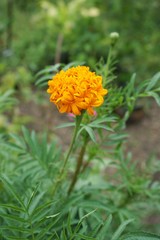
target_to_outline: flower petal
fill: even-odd
[[[48,82],[48,87],[47,91],[50,95],[50,101],[57,105],[58,108],[61,113],[67,112],[68,113],[72,113],[76,115],[80,115],[82,110],[87,110],[88,113],[92,115],[94,114],[93,107],[97,107],[101,105],[104,101],[103,96],[107,94],[108,90],[103,88],[102,83],[102,77],[95,74],[95,72],[91,72],[88,67],[84,66],[79,66],[70,68],[66,71],[62,70],[58,73],[50,80]]]
[[[76,115],[81,115],[81,113],[77,106],[75,105],[77,104],[73,104],[71,105],[72,113]]]

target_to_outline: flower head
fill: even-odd
[[[64,113],[64,112],[68,113],[72,113],[75,115],[81,115],[82,110],[86,110],[90,115],[94,115],[93,107],[99,107],[104,101],[103,96],[109,92],[102,87],[102,77],[97,75],[93,72],[89,71],[89,67],[83,66],[76,66],[78,67],[73,67],[67,70],[66,71],[62,70],[53,77],[53,79],[48,82],[49,87],[47,91],[50,95],[50,101],[54,103],[58,108],[59,112]]]

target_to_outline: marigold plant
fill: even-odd
[[[91,115],[95,114],[94,113],[93,107],[98,107],[103,104],[104,100],[103,96],[108,93],[107,89],[104,89],[102,85],[102,77],[95,74],[95,72],[90,72],[89,67],[83,66],[76,66],[78,67],[73,67],[67,70],[66,71],[62,70],[53,77],[48,83],[49,87],[47,91],[50,95],[50,101],[54,103],[58,108],[59,112],[63,113],[67,112],[68,113],[72,113],[76,115],[81,115],[82,110],[86,110]]]

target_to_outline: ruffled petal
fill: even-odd
[[[68,112],[72,113],[76,115],[80,115],[82,110],[87,110],[88,113],[92,115],[94,114],[93,107],[97,107],[101,105],[104,101],[103,96],[107,94],[108,90],[103,88],[102,83],[102,77],[95,74],[95,72],[91,72],[88,67],[84,66],[79,66],[70,68],[66,71],[62,70],[54,76],[52,80],[49,79],[47,92],[51,95],[50,97],[50,101],[57,105],[58,108],[61,113]]]
[[[87,107],[87,111],[89,115],[94,115],[94,111],[92,107],[89,107],[88,109]]]
[[[81,115],[81,113],[77,106],[75,105],[77,104],[73,104],[71,105],[72,113],[75,115]]]
[[[60,113],[64,113],[67,112],[68,108],[68,105],[62,105],[58,108]]]

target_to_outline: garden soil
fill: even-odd
[[[132,152],[133,159],[139,160],[139,161],[143,162],[143,161],[155,156],[158,159],[160,159],[160,109],[154,101],[151,101],[148,106],[141,115],[141,117],[135,120],[129,121],[124,132],[128,134],[128,139],[126,145],[126,150]],[[20,105],[20,115],[24,117],[25,115],[32,116],[32,121],[27,124],[28,127],[37,131],[41,131],[45,130],[53,134],[57,140],[59,144],[63,146],[64,150],[68,147],[71,137],[72,128],[68,127],[69,128],[56,129],[57,126],[62,124],[68,122],[68,117],[64,114],[60,114],[56,108],[52,103],[48,104],[48,102],[44,104],[37,104],[33,102],[30,102]]]
[[[140,169],[143,171],[143,167],[145,168],[148,163],[149,159],[153,157],[160,161],[160,109],[154,101],[151,101],[146,109],[142,112],[141,117],[135,120],[135,118],[131,119],[128,123],[124,132],[128,134],[129,136],[125,144],[126,152],[132,152],[132,159],[138,161]],[[60,114],[56,108],[52,103],[48,104],[48,98],[47,101],[44,105],[34,103],[34,101],[30,102],[20,105],[19,111],[21,116],[32,116],[32,121],[26,125],[32,130],[39,131],[47,130],[52,137],[56,139],[58,144],[65,150],[66,150],[70,142],[72,130],[70,127],[66,128],[56,129],[57,126],[62,124],[68,122],[68,117],[64,114]],[[160,220],[160,216],[155,213],[144,220],[147,224],[159,224]],[[160,171],[158,171],[153,174],[152,179],[154,181],[160,181]]]

